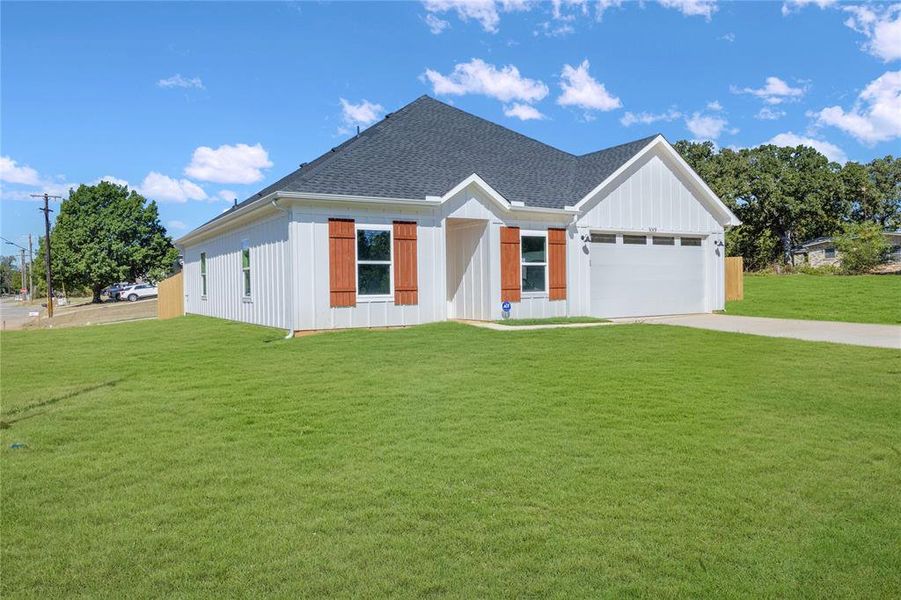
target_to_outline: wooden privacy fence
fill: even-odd
[[[725,257],[725,295],[727,301],[734,300],[743,300],[743,257]]]
[[[176,274],[160,282],[158,286],[158,319],[170,319],[184,314],[184,304],[183,271]]]

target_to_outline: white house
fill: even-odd
[[[658,135],[581,156],[572,155],[424,96],[176,241],[184,255],[185,312],[278,327],[293,331],[358,327],[403,326],[451,319],[500,320],[507,302],[511,318],[566,316],[619,317],[708,312],[724,308],[724,229],[740,222],[662,136]]]

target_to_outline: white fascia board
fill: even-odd
[[[176,240],[175,245],[181,247],[202,235],[227,228],[233,225],[238,218],[270,204],[278,199],[301,201],[336,202],[385,205],[394,206],[437,207],[470,185],[476,185],[504,211],[510,213],[525,213],[567,215],[574,215],[580,213],[574,206],[560,209],[526,206],[518,202],[511,203],[477,175],[473,174],[462,181],[441,197],[429,196],[419,199],[336,194],[278,191],[266,195],[242,207],[226,216],[207,223]]]
[[[252,212],[261,207],[268,206],[277,198],[277,192],[273,192],[254,201],[223,217],[215,219],[191,231],[175,241],[174,245],[181,248],[194,239],[203,235],[209,233],[232,226],[235,220]]]
[[[723,218],[718,220],[723,227],[733,227],[742,223],[719,198],[671,145],[667,142],[663,136],[658,135],[631,158],[581,199],[574,207],[581,211],[586,204],[592,200],[616,179],[649,152],[658,147],[663,148],[677,164],[681,171],[696,183],[707,198],[720,213]]]
[[[579,214],[578,210],[572,207],[566,207],[562,209],[528,206],[520,202],[510,202],[488,184],[480,177],[476,174],[472,174],[454,187],[440,198],[442,203],[450,199],[470,185],[474,185],[480,189],[504,211],[510,213],[530,213],[543,214],[572,215]]]

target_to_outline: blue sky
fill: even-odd
[[[669,139],[710,139],[720,146],[750,147],[769,141],[813,144],[833,159],[865,161],[887,154],[901,154],[901,4],[838,4],[825,0],[798,2],[717,2],[710,0],[559,2],[429,0],[425,2],[361,3],[2,3],[0,129],[2,237],[21,243],[25,234],[42,232],[42,216],[28,194],[45,190],[64,194],[69,185],[106,178],[126,182],[159,203],[163,222],[176,238],[247,196],[346,139],[357,125],[364,127],[425,93],[565,150],[582,154],[661,131]]]

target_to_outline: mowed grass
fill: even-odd
[[[901,576],[901,352],[647,325],[532,331],[513,335],[449,323],[392,331],[353,331],[282,340],[282,332],[197,317],[167,321],[2,334],[2,501],[2,597],[313,597],[340,596],[559,597],[900,597]]]
[[[744,279],[744,300],[727,302],[726,314],[770,317],[870,323],[901,324],[901,275],[868,275],[854,276],[794,274],[790,275],[759,275],[746,273]]]

